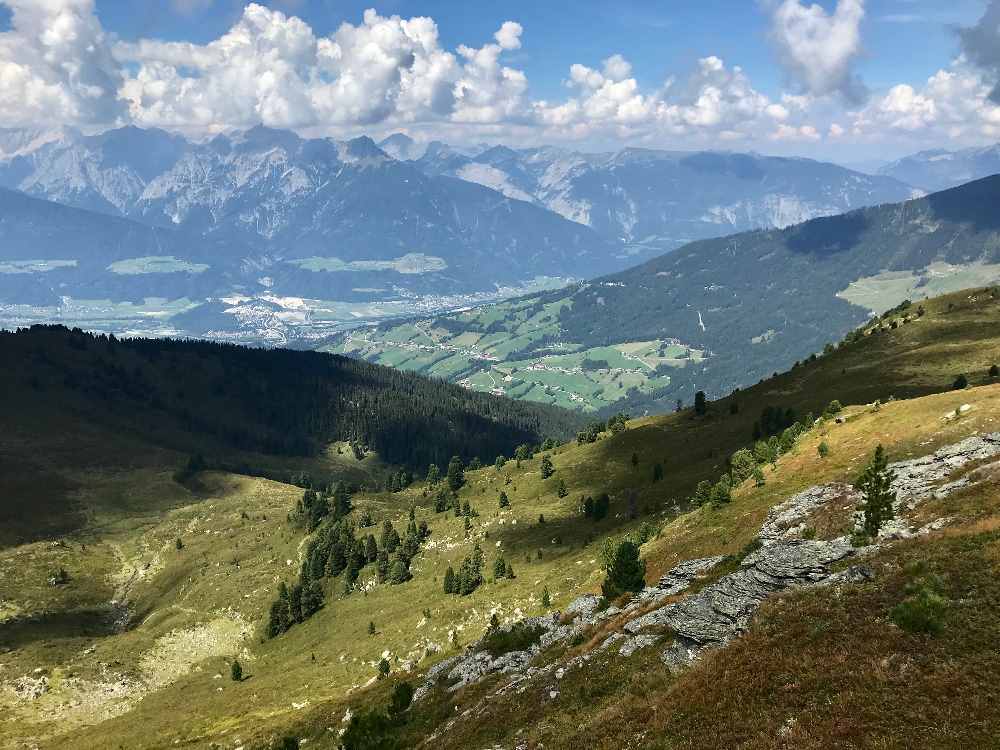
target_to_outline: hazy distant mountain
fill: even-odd
[[[624,267],[619,247],[588,228],[532,203],[514,200],[483,186],[446,176],[429,176],[411,163],[392,158],[367,137],[345,142],[301,139],[291,132],[257,128],[195,144],[164,132],[126,128],[87,138],[71,131],[49,134],[5,132],[0,140],[0,185],[50,202],[51,227],[40,226],[31,204],[10,199],[7,213],[25,241],[4,247],[3,258],[20,263],[3,272],[0,305],[27,298],[24,290],[38,288],[28,296],[49,305],[54,298],[132,300],[152,296],[166,301],[147,311],[146,321],[169,318],[168,301],[184,298],[211,305],[251,338],[262,331],[229,302],[208,301],[209,296],[225,299],[275,297],[252,304],[286,306],[279,318],[293,330],[302,323],[345,324],[356,319],[471,303],[484,296],[501,295]],[[145,239],[130,243],[121,239],[121,219]],[[87,210],[86,220],[56,212],[55,204]],[[158,247],[155,242],[167,235],[184,239]],[[75,267],[60,263],[58,274],[46,262],[73,260]],[[188,261],[194,256],[209,258],[191,271]],[[50,281],[63,283],[55,297]],[[113,327],[113,313],[100,319]],[[391,302],[390,309],[368,307]]]
[[[781,228],[820,216],[831,215],[864,206],[908,199],[921,193],[890,177],[874,177],[831,164],[804,159],[717,152],[673,152],[630,148],[616,153],[588,154],[554,148],[513,150],[499,145],[470,156],[445,145],[432,142],[417,163],[428,174],[447,174],[488,186],[518,200],[531,200],[571,220],[590,226],[602,236],[631,245],[634,253],[664,251],[688,241],[757,228]]]
[[[87,138],[72,134],[0,163],[0,184],[64,204],[124,216],[153,225],[178,227],[192,233],[261,248],[277,266],[274,277],[294,276],[303,267],[290,262],[317,257],[310,267],[336,269],[344,274],[324,273],[322,286],[356,288],[360,279],[351,277],[350,263],[405,266],[405,271],[371,267],[362,281],[368,283],[373,272],[387,282],[410,286],[416,275],[436,274],[435,292],[491,288],[497,283],[515,283],[541,275],[573,275],[581,269],[598,272],[615,268],[613,247],[587,229],[536,206],[511,201],[485,188],[445,177],[429,177],[411,165],[392,158],[366,137],[347,142],[301,139],[291,132],[259,128],[197,145],[161,131],[126,128]],[[307,278],[322,271],[306,270]]]
[[[205,240],[174,229],[154,228],[128,219],[113,217],[31,197],[19,192],[0,188],[0,303],[42,306],[59,305],[63,296],[94,300],[140,301],[147,297],[198,299],[237,282],[233,275],[233,265],[228,259],[244,248],[234,248],[216,239]]]
[[[931,191],[941,190],[974,180],[1000,173],[1000,143],[991,146],[965,149],[956,151],[936,150],[923,151],[893,162],[883,167],[879,173]]]
[[[394,158],[400,160],[412,160],[420,158],[426,150],[426,146],[415,141],[405,134],[397,133],[386,138],[378,143],[379,147],[385,152]]]
[[[0,159],[0,185],[70,206],[117,215],[128,215],[149,182],[173,166],[189,147],[184,139],[159,130],[150,130],[128,127],[93,136],[83,136],[69,129],[50,134],[41,133],[27,141],[9,157]]]

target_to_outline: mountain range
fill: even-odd
[[[531,201],[576,222],[590,226],[605,238],[623,243],[633,257],[642,258],[668,251],[690,241],[758,228],[781,228],[819,216],[841,213],[858,207],[902,200],[920,194],[892,177],[866,175],[832,164],[801,158],[786,158],[726,152],[685,152],[632,148],[610,153],[584,153],[550,147],[517,150],[501,146],[459,150],[435,141],[413,162],[428,174],[445,174],[486,185],[518,200]],[[402,156],[416,153],[418,145],[394,135],[381,144]]]
[[[5,326],[57,319],[87,327],[281,342],[324,335],[362,321],[467,306],[617,271],[696,239],[747,229],[782,227],[808,218],[911,197],[915,189],[889,177],[872,177],[821,162],[716,152],[686,153],[631,149],[603,155],[552,148],[513,149],[492,145],[461,149],[437,142],[424,147],[399,134],[377,144],[365,136],[348,141],[302,138],[293,133],[259,127],[197,143],[164,131],[129,127],[87,136],[71,130],[0,130],[0,187],[12,191],[0,194],[0,232],[32,231],[42,213],[47,226],[32,243],[8,242],[0,250],[2,281],[2,315]],[[17,194],[90,213],[90,218],[18,199]]]

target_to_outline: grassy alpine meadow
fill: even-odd
[[[0,747],[267,747],[285,736],[307,739],[312,747],[336,747],[348,714],[384,704],[391,689],[480,638],[494,614],[501,623],[560,609],[582,593],[600,591],[604,541],[628,534],[641,538],[648,583],[684,559],[719,554],[738,556],[755,535],[769,508],[808,486],[831,481],[852,482],[879,443],[898,461],[1000,427],[1000,386],[989,369],[1000,357],[1000,305],[990,290],[972,290],[905,308],[873,321],[854,339],[767,381],[695,410],[628,420],[623,429],[533,452],[532,458],[482,456],[444,512],[435,509],[448,467],[433,485],[421,478],[396,493],[380,490],[395,470],[370,452],[359,461],[347,443],[333,443],[308,459],[216,450],[234,464],[254,466],[260,476],[215,469],[183,473],[187,453],[74,418],[73,411],[6,405],[14,426],[0,437],[5,455],[17,456],[21,470],[0,475],[12,524],[0,550],[0,711],[13,719],[0,724]],[[803,746],[905,747],[920,743],[919,706],[935,717],[933,703],[947,684],[958,694],[953,747],[973,745],[996,730],[988,708],[998,672],[987,647],[998,642],[993,620],[977,612],[995,610],[997,495],[989,486],[920,507],[929,519],[947,515],[955,519],[944,531],[889,547],[871,560],[879,575],[836,600],[814,591],[782,597],[762,609],[750,634],[675,678],[660,665],[655,648],[626,658],[595,650],[601,635],[538,656],[539,666],[558,658],[592,653],[593,659],[550,685],[496,695],[497,677],[453,693],[436,691],[411,709],[396,736],[400,747],[487,747],[494,743],[535,747],[660,747]],[[386,519],[402,537],[410,519],[429,528],[403,584],[376,583],[375,565],[366,564],[349,592],[342,574],[320,578],[325,603],[316,613],[273,638],[267,637],[268,612],[281,583],[294,584],[314,538],[297,512],[304,488],[265,477],[300,472],[357,486],[349,519],[371,518],[375,526],[356,530],[378,536]],[[697,483],[718,478],[734,451],[752,444],[766,407],[818,417],[835,398],[844,406],[800,435],[791,450],[764,468],[763,487],[749,479],[719,508],[690,506]],[[886,611],[900,602],[922,559],[940,580],[950,608],[942,641],[898,633],[886,623]],[[445,594],[444,579],[479,547],[485,580],[469,595]],[[847,530],[851,508],[813,519],[818,538],[831,538]],[[901,702],[909,689],[912,709],[869,720],[873,701]],[[610,507],[600,521],[584,516],[584,500],[608,494]],[[492,575],[498,557],[512,569],[513,578]],[[231,679],[234,659],[240,663],[242,680]],[[384,659],[389,678],[376,679]],[[962,374],[970,387],[952,388]]]
[[[1000,604],[1000,475],[982,485],[921,507],[928,520],[947,512],[952,523],[943,531],[894,544],[865,561],[874,571],[873,581],[845,588],[837,597],[825,589],[790,593],[765,604],[749,633],[725,650],[710,653],[681,676],[674,676],[660,664],[657,649],[645,649],[627,658],[597,650],[601,632],[578,647],[541,654],[535,666],[589,651],[593,660],[561,677],[498,695],[496,678],[449,695],[439,694],[413,709],[400,746],[457,748],[499,746],[624,748],[829,747],[988,747],[998,735],[1000,725],[992,708],[1000,666],[996,650],[1000,632],[994,613]],[[642,547],[650,574],[684,559],[715,554],[737,554],[755,534],[768,508],[810,485],[833,481],[852,482],[879,442],[887,447],[893,460],[922,455],[971,435],[994,431],[1000,426],[1000,386],[986,386],[962,392],[846,409],[843,423],[828,422],[803,435],[793,451],[780,459],[763,488],[742,484],[727,507],[702,507],[664,524],[659,536]],[[933,636],[904,632],[888,618],[892,609],[906,599],[911,583],[934,579],[948,604],[941,633]],[[817,538],[832,538],[848,531],[851,506],[840,518],[817,518]],[[733,569],[721,565],[700,586]],[[831,446],[825,459],[815,449],[822,440]],[[960,419],[952,416],[962,404],[971,407]],[[420,743],[433,730],[434,741]]]

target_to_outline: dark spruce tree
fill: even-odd
[[[602,586],[602,593],[606,599],[613,600],[625,593],[641,591],[645,584],[645,562],[640,559],[639,549],[631,540],[625,540],[619,543],[607,568],[607,576]]]
[[[453,493],[458,491],[465,483],[464,470],[464,465],[460,457],[456,455],[452,457],[449,463],[447,471],[447,483],[449,488]]]
[[[707,401],[705,391],[698,391],[695,395],[694,409],[697,416],[704,416],[707,412]]]

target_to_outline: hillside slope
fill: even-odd
[[[824,356],[709,406],[706,410],[628,421],[625,431],[536,453],[533,458],[468,472],[451,510],[435,511],[443,485],[415,484],[399,492],[355,492],[349,518],[391,522],[402,536],[412,514],[430,530],[410,564],[411,581],[379,584],[373,566],[365,566],[348,593],[344,574],[319,577],[326,603],[318,612],[273,639],[262,638],[277,582],[295,583],[316,539],[294,521],[301,488],[222,472],[203,472],[181,485],[172,478],[178,455],[109,461],[127,442],[86,440],[89,428],[72,416],[32,444],[31,488],[66,480],[89,513],[88,522],[58,541],[15,546],[0,552],[0,570],[19,572],[0,580],[0,642],[10,650],[0,656],[0,705],[18,719],[0,728],[0,747],[30,739],[50,747],[266,747],[285,734],[309,740],[312,747],[336,747],[348,713],[379,706],[401,678],[420,686],[428,668],[479,640],[493,612],[506,627],[523,616],[543,616],[546,589],[554,611],[601,586],[603,541],[628,533],[641,536],[648,584],[687,559],[734,555],[691,589],[691,595],[735,572],[772,507],[814,485],[853,479],[879,441],[895,461],[921,456],[1000,426],[1000,387],[987,370],[1000,359],[1000,302],[994,289],[978,289],[935,299],[890,315]],[[640,648],[628,656],[596,648],[628,620],[603,621],[517,665],[541,670],[497,694],[516,674],[472,675],[465,688],[433,687],[391,731],[402,747],[571,746],[615,747],[642,742],[657,747],[729,746],[742,743],[782,748],[784,723],[801,747],[827,747],[834,741],[865,747],[987,747],[998,731],[990,703],[1000,670],[995,660],[996,620],[975,615],[996,608],[996,497],[991,470],[969,478],[964,492],[900,511],[912,527],[948,516],[944,530],[876,550],[864,561],[874,575],[832,600],[828,590],[811,590],[765,604],[747,634],[674,677],[660,661],[661,648]],[[774,429],[761,413],[819,413],[836,397],[848,407],[806,431],[765,472],[765,486],[740,485],[727,505],[692,507],[688,500],[699,481],[717,479],[734,450],[752,443],[755,423]],[[928,574],[909,565],[924,560],[949,603],[942,638],[911,635],[888,624],[887,613],[909,595],[905,586]],[[441,585],[449,566],[457,570],[478,543],[490,572],[501,555],[516,577],[489,576],[468,596],[445,595]],[[803,517],[816,544],[826,544],[850,527],[850,501]],[[581,513],[581,497],[610,494],[608,516],[594,521]],[[875,683],[892,708],[854,721]],[[124,630],[84,616],[103,613],[112,598]],[[937,704],[944,684],[961,725],[948,721]],[[250,679],[235,683],[227,676],[236,657]],[[62,566],[70,581],[53,587],[44,581]],[[375,680],[381,658],[391,667],[389,680]],[[958,374],[965,374],[972,388],[952,391]],[[25,414],[14,423],[24,433],[33,421]],[[65,475],[52,470],[77,453]],[[911,722],[924,711],[939,721]],[[964,478],[974,462],[945,480]],[[846,698],[830,702],[830,685]],[[555,471],[543,479],[544,457]],[[474,514],[455,512],[467,502]]]
[[[22,363],[22,367],[0,370],[0,401],[10,427],[4,463],[35,465],[50,441],[71,442],[76,431],[85,431],[84,445],[133,441],[137,452],[163,456],[164,451],[181,453],[173,468],[178,469],[188,455],[200,454],[210,465],[247,467],[286,480],[292,472],[288,469],[271,473],[270,467],[297,460],[302,466],[327,461],[331,444],[339,444],[333,464],[346,462],[346,454],[374,452],[382,462],[424,473],[430,462],[445,466],[451,456],[491,458],[500,452],[512,453],[516,445],[571,434],[580,424],[576,414],[511,401],[344,358],[310,352],[270,351],[192,341],[116,339],[58,327],[38,327],[0,334],[0,360]],[[65,505],[73,484],[62,471],[35,491],[43,501],[20,508],[25,499],[18,491],[3,493],[0,511],[5,537],[75,513]],[[34,485],[30,471],[4,473],[3,481],[24,492]],[[40,503],[53,518],[33,517]],[[116,459],[110,447],[106,459]]]
[[[81,300],[116,300],[142,302],[144,298],[197,299],[226,287],[234,280],[226,275],[234,269],[222,267],[216,259],[233,255],[237,249],[217,240],[202,241],[174,228],[154,228],[131,220],[103,215],[0,188],[0,318],[8,325],[17,322],[18,313],[30,308],[58,307],[67,294]]]
[[[325,349],[456,380],[474,388],[590,410],[668,411],[678,399],[688,403],[699,389],[714,397],[750,384],[817,351],[869,318],[902,302],[993,281],[1000,277],[1000,179],[1000,175],[908,202],[865,209],[838,216],[817,219],[779,231],[758,231],[694,243],[627,271],[568,288],[429,320],[343,333]]]

